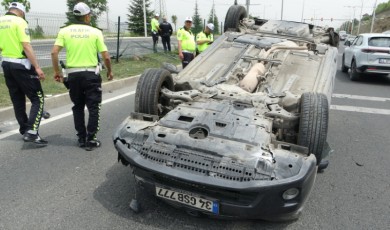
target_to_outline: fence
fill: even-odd
[[[152,39],[149,37],[146,38],[142,37],[130,37],[131,35],[127,29],[126,19],[121,18],[122,23],[120,23],[118,28],[118,21],[111,21],[104,15],[99,18],[98,23],[99,28],[101,28],[105,36],[105,41],[110,54],[115,59],[119,58],[136,56],[151,53],[153,52],[152,45]],[[50,52],[54,42],[54,40],[60,28],[65,25],[67,19],[65,14],[56,14],[46,13],[30,12],[25,15],[29,25],[33,47],[40,65],[45,67],[47,66],[51,66],[51,61]],[[65,52],[61,52],[60,56],[61,60],[65,59]],[[6,13],[4,10],[0,10],[0,15],[4,15]],[[172,37],[173,43],[175,42],[175,38]],[[175,48],[174,43],[172,48]]]

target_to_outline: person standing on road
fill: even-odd
[[[38,63],[32,47],[30,43],[30,39],[28,25],[25,19],[25,6],[17,2],[12,2],[9,7],[9,11],[4,16],[0,17],[0,51],[2,51],[3,60],[2,64],[5,80],[13,105],[16,118],[20,127],[19,131],[23,136],[24,142],[32,142],[43,147],[49,143],[40,137],[38,132],[43,113],[44,101],[44,94],[41,85],[40,80],[45,80],[45,75]],[[31,102],[31,107],[29,117],[26,113],[26,95]]]
[[[164,52],[168,52],[167,51],[171,52],[170,36],[172,35],[173,31],[171,24],[168,22],[166,16],[163,17],[163,21],[164,22],[160,23],[159,27],[161,30],[162,43],[164,48]]]
[[[74,6],[73,13],[77,22],[68,26],[61,28],[59,32],[52,50],[52,62],[55,74],[54,78],[58,81],[62,81],[63,77],[58,64],[58,55],[62,48],[66,47],[66,61],[67,67],[66,71],[68,75],[69,94],[74,106],[72,107],[74,119],[75,128],[77,132],[79,146],[89,151],[96,147],[100,147],[101,143],[97,138],[97,132],[99,131],[100,111],[102,99],[100,68],[97,56],[100,52],[107,70],[107,79],[112,81],[113,77],[111,66],[110,56],[105,45],[102,32],[98,29],[90,26],[91,18],[92,17],[90,8],[84,2],[79,2]],[[85,126],[85,118],[84,109],[86,105],[89,113],[88,126]]]
[[[188,16],[185,20],[185,25],[181,28],[178,30],[177,35],[178,45],[179,57],[182,61],[182,65],[183,69],[195,58],[194,54],[196,47],[195,39],[193,34],[191,31],[192,22],[192,18]]]
[[[157,52],[157,48],[158,38],[160,30],[159,23],[158,18],[159,20],[159,14],[156,13],[154,18],[151,21],[151,28],[153,43],[153,49],[155,53]]]
[[[214,25],[211,23],[208,23],[203,31],[197,34],[196,39],[199,53],[201,53],[208,48],[208,47],[214,40],[213,35]]]

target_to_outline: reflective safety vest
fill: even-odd
[[[213,36],[213,34],[206,35],[204,32],[201,32],[197,34],[196,39],[197,41],[202,40],[209,40],[207,41],[212,42],[214,41]],[[207,43],[209,42],[206,42],[200,45],[198,45],[198,50],[201,54],[204,50],[206,50],[210,44]]]
[[[30,43],[30,39],[28,25],[26,21],[22,18],[15,15],[16,14],[8,13],[4,16],[0,17],[0,48],[2,51],[2,56],[9,58],[27,58],[23,53],[24,49],[23,48],[22,42]]]
[[[55,45],[66,48],[66,60],[68,68],[85,67],[93,67],[98,65],[97,53],[107,51],[102,32],[98,29],[88,25],[82,24],[74,24],[61,28],[55,41]]]
[[[157,19],[155,18],[154,17],[151,21],[151,28],[152,32],[158,32],[157,26],[158,27],[159,27],[159,23]]]
[[[184,28],[180,28],[177,33],[177,40],[181,41],[182,47],[182,51],[185,52],[195,52],[196,47],[195,38],[191,30],[187,30]]]

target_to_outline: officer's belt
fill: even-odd
[[[13,58],[3,57],[2,60],[3,61],[15,63],[20,64],[24,63],[24,62],[29,59],[25,59],[25,58],[23,59]]]
[[[31,68],[31,64],[29,60],[25,58],[20,59],[16,58],[13,58],[3,57],[2,60],[3,61],[19,64],[20,64],[24,65],[26,69],[30,70]]]
[[[194,53],[194,51],[182,50],[182,52],[187,53]]]
[[[85,71],[89,72],[93,72],[97,74],[98,74],[96,70],[98,69],[95,68],[70,68],[66,69],[67,74],[69,74],[79,72],[85,72]]]

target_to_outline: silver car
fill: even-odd
[[[345,48],[342,59],[342,72],[347,73],[350,68],[350,79],[353,81],[359,80],[362,75],[369,74],[373,74],[388,75],[390,72],[390,34],[371,33],[369,34],[361,34],[352,42],[346,42],[347,47]]]
[[[298,218],[313,186],[318,169],[325,168],[323,159],[330,151],[327,141],[330,102],[337,65],[339,35],[331,28],[323,28],[309,24],[297,22],[248,18],[245,7],[233,4],[226,14],[224,33],[208,48],[198,56],[184,69],[178,73],[176,66],[148,69],[140,76],[135,96],[134,111],[118,128],[113,136],[114,145],[119,154],[118,159],[125,165],[129,165],[140,188],[176,207],[180,207],[192,215],[209,215],[213,217],[276,220],[290,220]],[[129,205],[134,211],[138,211],[138,204],[135,198]]]

